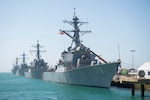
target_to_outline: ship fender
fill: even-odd
[[[145,76],[145,74],[144,70],[140,70],[138,73],[139,77],[141,78]]]

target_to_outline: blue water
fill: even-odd
[[[71,85],[61,84],[50,82],[46,82],[42,80],[38,79],[31,79],[19,76],[12,75],[11,73],[0,73],[0,100],[150,100],[150,91],[145,92],[145,96],[143,99],[140,95],[140,91],[135,91],[135,96],[131,96],[131,91],[130,89],[126,89],[113,87],[109,88],[111,89],[101,88],[86,87],[80,86],[75,86]]]

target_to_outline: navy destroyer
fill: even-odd
[[[63,51],[61,54],[61,59],[60,59],[58,64],[54,67],[54,69],[43,73],[43,80],[55,82],[68,84],[75,85],[89,86],[96,87],[102,87],[109,88],[114,74],[120,63],[119,61],[115,62],[109,63],[105,60],[92,51],[91,49],[82,44],[80,39],[80,35],[90,32],[92,31],[81,31],[79,27],[89,22],[84,22],[80,21],[76,14],[74,10],[74,15],[72,21],[64,21],[64,23],[67,23],[73,26],[73,30],[60,30],[60,34],[64,34],[71,38],[72,39],[71,46],[67,48],[69,49],[67,51]],[[72,36],[71,33],[74,33]]]
[[[28,71],[29,67],[26,62],[25,59],[27,58],[24,56],[28,56],[24,53],[20,56],[22,56],[22,61],[21,66],[20,64],[16,72],[17,77],[18,76],[24,76],[25,71]]]
[[[43,46],[40,46],[39,41],[37,41],[37,45],[36,46],[32,46],[34,47],[38,50],[30,51],[32,52],[36,52],[36,58],[30,63],[31,65],[29,68],[29,70],[25,72],[25,77],[32,78],[42,78],[42,75],[44,71],[48,68],[47,63],[43,60],[45,59],[41,59],[41,57],[40,52],[44,52],[45,51],[41,51],[40,48],[41,47]]]
[[[12,70],[11,68],[11,73],[15,75],[16,75],[17,70],[19,67],[18,62],[18,58],[15,59],[15,65],[14,63]]]

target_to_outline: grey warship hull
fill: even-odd
[[[19,76],[24,76],[25,74],[24,75],[24,70],[22,69],[20,69],[16,71],[16,75]]]
[[[75,85],[89,86],[94,87],[102,87],[109,88],[112,80],[113,75],[115,74],[115,69],[118,67],[119,63],[117,62],[118,63],[103,64],[94,66],[84,67],[76,68],[69,71],[63,72],[44,72],[43,75],[43,80],[48,81],[50,81],[55,82],[68,84]]]
[[[42,78],[43,72],[45,71],[38,69],[40,70],[32,70],[28,72],[25,72],[25,77],[30,78]]]
[[[13,69],[11,71],[12,74],[16,75],[16,71],[17,70]]]

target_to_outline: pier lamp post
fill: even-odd
[[[134,69],[134,52],[137,50],[130,50],[132,53],[132,66]]]

